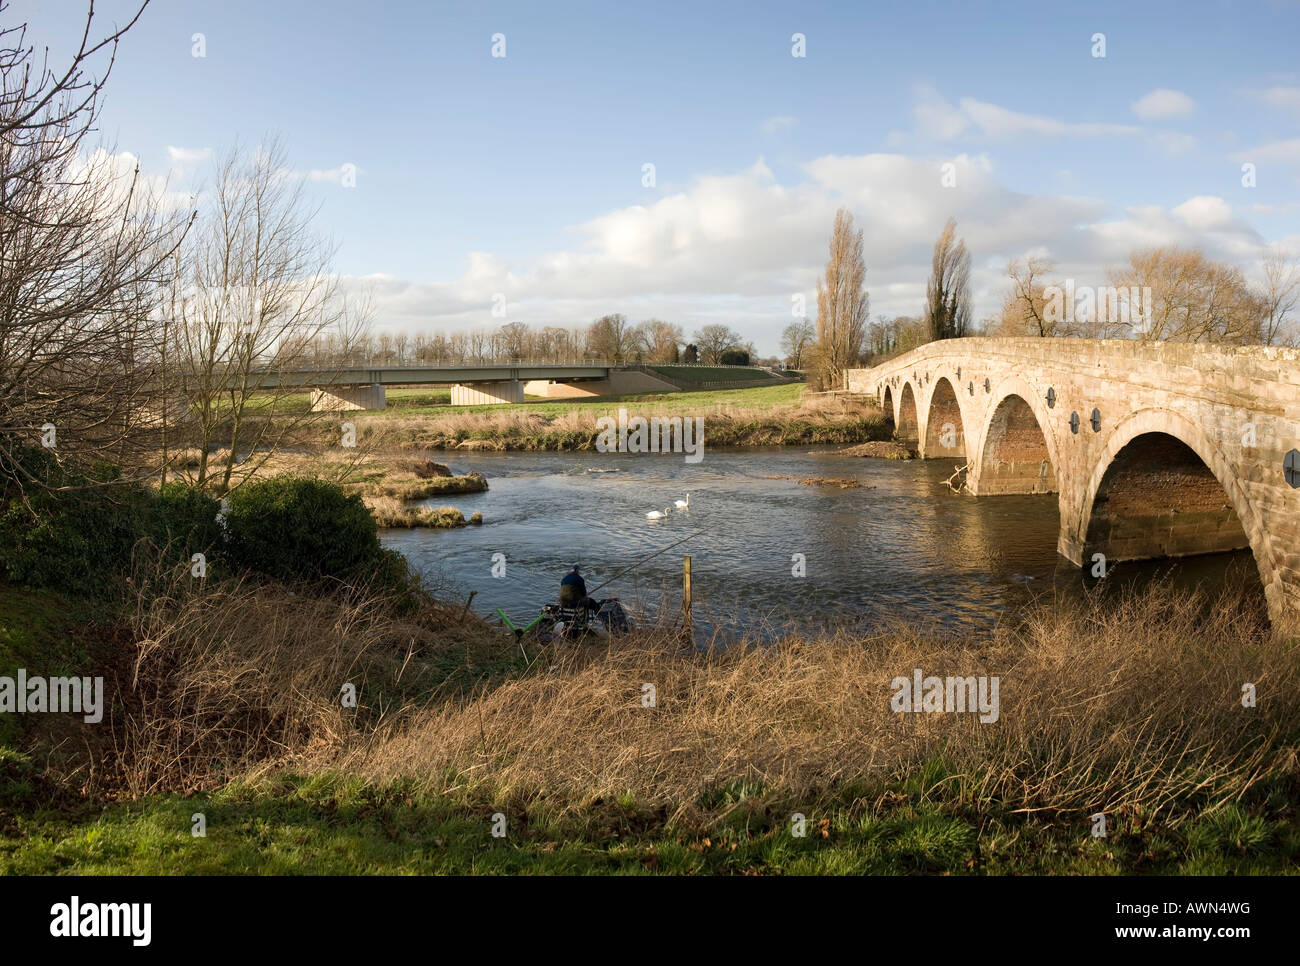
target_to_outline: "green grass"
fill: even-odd
[[[523,410],[553,417],[578,409],[635,403],[662,403],[664,408],[677,412],[695,411],[699,408],[724,405],[773,407],[798,404],[804,387],[799,384],[778,384],[774,385],[721,390],[701,390],[561,400],[529,397],[522,403],[493,406],[450,406],[450,389],[438,387],[389,388],[387,392],[387,408],[382,411],[357,411],[356,416],[363,418],[395,418],[424,415],[449,415],[472,412]],[[310,406],[310,393],[291,393],[280,397],[275,406],[275,413],[284,415],[305,413]],[[265,412],[271,403],[270,396],[258,396],[249,401],[249,414],[256,415]]]
[[[389,388],[386,393],[388,409],[404,409],[437,406],[450,404],[452,390],[448,387],[430,386],[414,386],[402,388]]]
[[[849,790],[828,805],[805,808],[766,800],[759,789],[722,789],[701,797],[714,799],[705,824],[672,821],[664,809],[648,807],[626,797],[563,813],[550,806],[473,802],[422,792],[409,785],[374,786],[335,774],[280,778],[253,785],[234,784],[212,795],[168,796],[99,809],[49,810],[19,817],[0,834],[0,874],[423,874],[438,873],[641,874],[1292,874],[1300,857],[1300,834],[1292,823],[1232,810],[1195,818],[1177,830],[1135,828],[1117,819],[1106,839],[1092,839],[1087,821],[1060,822],[970,811],[897,791],[885,796],[855,797]],[[805,815],[804,836],[794,836],[791,815],[798,810]],[[493,814],[506,815],[505,836],[492,836]],[[206,819],[206,836],[196,838],[191,831],[196,812]]]
[[[13,677],[19,668],[25,668],[30,675],[85,675],[100,657],[103,645],[93,634],[94,623],[99,616],[98,605],[65,597],[52,591],[21,588],[0,583],[0,675]],[[18,743],[25,727],[40,723],[46,716],[28,717],[16,714],[0,714],[0,748]]]
[[[776,378],[766,370],[751,368],[734,368],[722,366],[698,366],[663,364],[649,367],[677,380],[695,382],[739,381],[754,380],[768,380]]]
[[[422,405],[415,403],[398,407],[391,405],[384,412],[366,412],[366,418],[397,418],[421,415],[450,415],[473,413],[522,411],[552,418],[577,410],[611,410],[630,403],[650,404],[641,411],[660,411],[686,414],[703,411],[719,405],[741,407],[772,408],[798,405],[804,388],[800,383],[734,389],[623,395],[588,399],[550,400],[491,406]]]

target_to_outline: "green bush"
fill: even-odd
[[[226,522],[225,558],[234,569],[251,571],[285,581],[364,577],[366,569],[377,567],[383,557],[375,521],[358,494],[347,495],[337,484],[304,477],[280,476],[240,486],[229,495]]]
[[[217,521],[220,505],[215,498],[180,481],[174,481],[161,487],[154,502],[151,526],[153,539],[159,547],[168,547],[176,558],[188,560],[195,551],[220,555],[220,544],[223,539],[221,527]]]
[[[21,446],[11,449],[23,469],[38,482],[25,481],[21,489],[12,478],[0,483],[0,575],[10,581],[32,587],[46,587],[83,595],[97,595],[109,590],[144,527],[143,515],[148,503],[147,493],[135,487],[100,485],[121,475],[111,467],[97,466],[87,471],[61,465],[50,452],[37,447]]]
[[[739,349],[728,349],[722,353],[719,360],[722,365],[735,366],[750,366],[750,356],[747,351]]]
[[[395,592],[402,602],[413,602],[420,588],[401,554],[381,548],[376,522],[359,495],[348,495],[336,484],[303,477],[277,477],[248,483],[230,493],[224,526],[218,522],[219,501],[178,481],[155,490],[136,485],[97,486],[121,475],[109,466],[82,470],[60,464],[48,450],[14,445],[23,469],[42,484],[18,485],[12,480],[0,479],[0,579],[31,587],[56,589],[82,596],[101,596],[115,588],[129,572],[133,554],[140,546],[166,564],[188,562],[197,551],[224,570],[249,572],[285,581],[315,582],[328,578],[342,579],[354,587]]]

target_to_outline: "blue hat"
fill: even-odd
[[[571,568],[571,570],[576,571],[580,570],[580,564],[578,563],[574,563]]]

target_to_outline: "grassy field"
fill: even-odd
[[[946,775],[938,760],[907,782],[883,789],[845,790],[842,800],[807,810],[802,836],[795,836],[789,814],[766,807],[741,785],[713,793],[720,820],[707,830],[677,823],[629,798],[595,803],[578,813],[560,814],[544,807],[506,813],[503,837],[492,835],[494,804],[472,805],[398,784],[382,788],[340,775],[286,776],[251,784],[235,783],[215,793],[151,798],[143,802],[25,816],[0,835],[0,873],[30,875],[357,874],[712,874],[951,875],[1295,874],[1300,856],[1300,836],[1293,821],[1262,818],[1236,806],[1200,815],[1174,831],[1117,824],[1106,839],[1094,838],[1077,824],[1059,824],[963,808],[929,798],[926,791]],[[204,815],[207,835],[198,839],[191,831],[195,813]]]
[[[411,390],[389,391],[389,407],[381,412],[358,414],[366,417],[397,418],[420,415],[456,416],[490,411],[494,413],[523,412],[548,417],[636,404],[642,409],[652,409],[656,412],[681,414],[697,412],[717,407],[774,408],[798,406],[804,387],[798,383],[737,389],[697,391],[678,393],[637,394],[594,399],[532,400],[521,403],[489,406],[450,406],[448,393],[447,404],[421,398],[426,394]],[[410,396],[394,399],[396,392],[410,392]]]
[[[388,407],[395,408],[426,407],[451,404],[451,391],[449,387],[426,386],[428,387],[399,387],[389,388],[386,393]]]
[[[694,411],[701,407],[731,406],[756,407],[776,407],[798,405],[804,386],[792,383],[735,389],[626,395],[586,399],[559,400],[530,397],[522,403],[491,406],[450,406],[450,388],[432,387],[400,387],[387,389],[387,408],[382,411],[360,411],[354,414],[361,418],[402,417],[416,415],[457,415],[490,409],[496,412],[525,411],[554,416],[576,409],[633,403],[661,403],[665,411]],[[306,412],[310,404],[310,393],[288,393],[275,399],[275,410],[295,414]],[[271,405],[271,396],[256,397],[251,404],[252,412],[263,412]]]
[[[717,382],[774,379],[775,377],[765,370],[719,366],[663,365],[652,365],[651,368],[679,381],[688,382]]]
[[[605,397],[600,399],[548,400],[541,397],[529,397],[521,404],[506,404],[491,408],[509,410],[524,407],[541,407],[541,411],[553,414],[568,411],[571,407],[615,403],[638,402],[679,397],[684,405],[691,406],[724,404],[753,406],[760,405],[785,405],[797,402],[803,388],[799,383],[726,390],[696,390],[685,394],[675,393]],[[441,413],[455,414],[482,408],[470,406],[451,407],[451,391],[449,387],[431,386],[389,387],[386,392],[387,408],[382,413],[374,412],[365,415],[407,415]],[[668,374],[683,381],[708,382],[735,378],[733,370],[705,367],[668,367]],[[310,392],[294,392],[279,396],[276,405],[277,410],[288,413],[305,413],[310,405]],[[270,396],[253,402],[254,411],[267,408]]]

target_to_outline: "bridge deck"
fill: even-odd
[[[523,380],[591,380],[608,378],[615,365],[604,363],[563,365],[512,365],[409,367],[373,367],[311,368],[260,372],[253,374],[259,386],[269,388],[377,385],[458,384]]]

